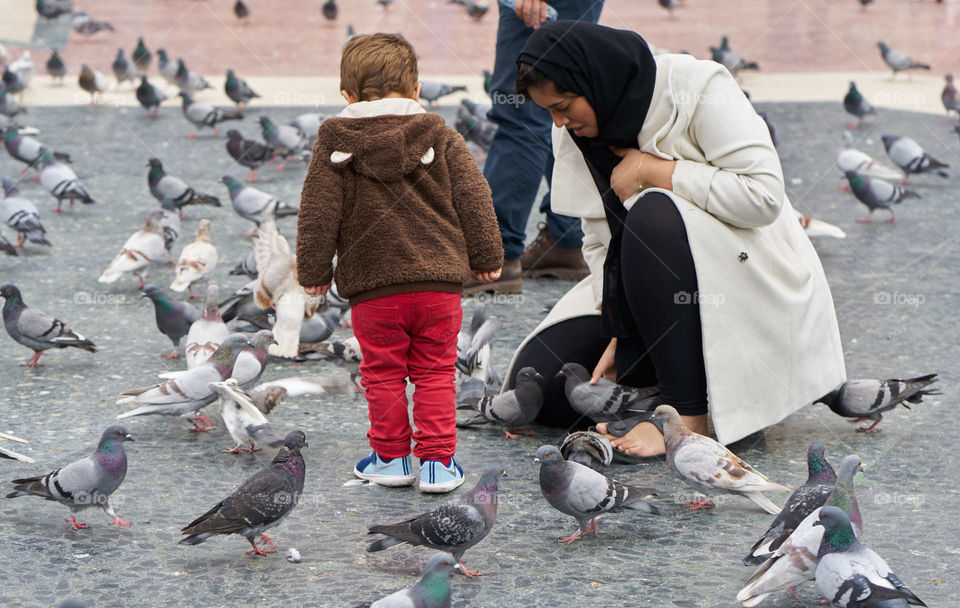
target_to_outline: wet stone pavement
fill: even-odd
[[[221,454],[232,443],[222,426],[207,434],[188,433],[186,422],[161,416],[126,420],[131,435],[128,477],[112,500],[117,512],[133,526],[116,532],[102,512],[90,510],[79,515],[89,530],[70,531],[65,507],[30,498],[0,501],[0,606],[51,606],[68,597],[80,597],[99,607],[352,606],[414,583],[431,551],[403,546],[376,554],[364,553],[367,524],[399,521],[445,501],[407,489],[347,486],[354,462],[367,453],[365,402],[347,395],[288,399],[270,417],[278,430],[303,429],[308,439],[305,494],[291,516],[272,532],[280,551],[264,559],[244,556],[248,543],[236,536],[216,538],[196,547],[176,546],[180,529],[271,459],[270,451],[249,455]],[[823,407],[807,407],[772,428],[733,445],[735,452],[773,479],[794,488],[806,478],[805,453],[809,441],[822,440],[835,467],[846,453],[859,453],[867,471],[856,487],[865,524],[864,538],[929,606],[954,606],[960,539],[954,520],[957,508],[956,346],[959,332],[955,320],[960,145],[947,118],[881,110],[878,126],[863,129],[861,148],[882,159],[881,133],[911,134],[934,156],[955,165],[951,178],[918,177],[910,185],[924,197],[899,206],[897,223],[855,224],[865,209],[836,187],[842,182],[833,164],[845,119],[839,104],[778,104],[763,107],[777,126],[785,174],[795,206],[846,229],[848,239],[816,241],[837,303],[849,377],[899,377],[940,372],[943,395],[887,415],[879,435],[865,436]],[[33,109],[24,121],[42,129],[42,140],[73,155],[75,169],[98,203],[53,215],[54,200],[34,182],[23,182],[22,193],[38,203],[53,249],[29,246],[20,258],[0,257],[0,281],[18,284],[27,304],[57,315],[100,347],[95,355],[72,349],[46,354],[41,369],[20,368],[31,352],[0,335],[0,429],[31,440],[31,446],[11,446],[37,459],[34,465],[0,460],[2,480],[45,473],[88,453],[102,430],[127,408],[114,404],[120,390],[153,382],[153,373],[183,365],[160,358],[170,344],[154,327],[152,306],[138,298],[133,277],[105,286],[95,279],[155,204],[146,187],[146,158],[159,156],[170,173],[228,201],[220,176],[229,171],[242,176],[223,150],[224,138],[187,140],[188,125],[175,107],[164,108],[158,121],[145,121],[137,108],[82,107]],[[643,606],[727,608],[751,572],[739,560],[772,519],[746,499],[732,496],[709,512],[689,512],[678,506],[690,493],[658,460],[635,466],[613,466],[607,473],[627,483],[661,488],[659,518],[631,512],[604,517],[597,537],[561,547],[554,540],[573,531],[576,522],[548,507],[539,492],[533,454],[542,443],[559,443],[566,429],[541,428],[538,436],[509,440],[493,429],[462,431],[457,452],[472,486],[482,468],[499,464],[510,474],[501,487],[498,522],[487,539],[466,553],[465,564],[487,576],[453,580],[455,606]],[[571,283],[531,279],[521,295],[492,299],[490,310],[504,321],[493,350],[500,372],[515,348]],[[226,292],[246,282],[226,273],[250,248],[241,234],[251,226],[227,208],[189,208],[175,253],[191,240],[199,219],[210,218],[221,262],[214,276]],[[283,173],[264,168],[258,187],[296,202],[305,168],[293,163]],[[271,361],[263,380],[301,374],[335,377],[345,373],[330,363]],[[816,605],[819,595],[810,583],[799,589],[800,601],[776,593],[762,605],[781,608]],[[166,289],[173,277],[172,267],[153,267],[151,280]],[[252,138],[260,133],[253,116],[235,126]],[[263,112],[282,120],[303,110],[271,107]],[[13,175],[21,166],[2,154],[0,174]],[[290,546],[301,551],[303,563],[291,564],[282,557]],[[295,220],[280,220],[281,232],[294,239]],[[531,215],[529,237],[534,237],[537,213]]]

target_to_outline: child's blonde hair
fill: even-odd
[[[418,69],[416,55],[412,46],[403,36],[396,34],[377,33],[370,35],[357,35],[347,42],[342,51],[340,70],[340,89],[352,93],[361,101],[384,97],[390,93],[399,93],[410,98],[414,95],[418,78]]]

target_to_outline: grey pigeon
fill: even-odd
[[[849,380],[817,401],[827,405],[835,413],[841,416],[855,419],[851,422],[874,421],[871,426],[857,429],[861,432],[873,432],[882,419],[882,414],[901,405],[910,410],[909,404],[920,404],[924,396],[939,395],[939,391],[925,388],[938,381],[938,374],[929,374],[923,376],[905,379],[865,379]]]
[[[226,70],[225,89],[225,94],[238,106],[242,108],[253,98],[259,98],[260,96],[250,88],[246,81],[236,76],[232,69]]]
[[[960,116],[960,100],[958,100],[957,92],[952,74],[945,74],[945,84],[941,94],[941,101],[947,113],[956,113]]]
[[[822,507],[814,510],[797,525],[795,529],[747,581],[743,589],[735,597],[746,607],[756,606],[773,592],[792,588],[814,578],[816,567],[816,555],[823,533],[822,529],[813,525],[818,518]],[[854,491],[853,478],[863,469],[859,456],[853,454],[845,457],[838,468],[836,483],[830,496],[823,505],[840,507],[854,523],[856,534],[862,529],[862,520]]]
[[[170,84],[175,86],[176,84],[175,77],[178,70],[178,64],[170,59],[167,55],[165,49],[161,48],[157,50],[158,70],[162,77]]]
[[[250,337],[248,347],[238,356],[231,376],[236,379],[243,389],[249,389],[258,382],[265,370],[269,359],[268,346],[274,343],[274,334],[269,330],[260,330]]]
[[[237,0],[234,4],[234,13],[237,18],[243,23],[248,23],[251,12],[248,4],[243,0]]]
[[[466,86],[459,85],[455,86],[437,81],[425,80],[421,80],[420,98],[425,99],[431,105],[440,98],[449,95],[453,93],[467,90]]]
[[[300,328],[300,342],[321,342],[330,338],[339,326],[341,315],[341,311],[333,306],[328,309],[314,313],[310,318],[304,321]]]
[[[194,425],[192,430],[205,431],[209,429],[198,424],[198,420],[212,426],[212,421],[198,413],[200,409],[216,400],[217,394],[209,388],[210,382],[219,382],[231,377],[237,359],[242,349],[250,345],[249,341],[243,334],[232,334],[209,359],[199,366],[158,384],[129,390],[121,393],[122,398],[117,401],[117,405],[130,404],[139,405],[139,407],[119,415],[118,419],[144,415],[161,415],[186,417]]]
[[[658,0],[658,4],[662,7],[667,10],[670,18],[672,19],[674,15],[673,14],[674,9],[680,6],[679,0]]]
[[[5,85],[8,93],[17,94],[21,93],[27,88],[27,81],[16,72],[12,70],[8,66],[3,69],[0,79]]]
[[[63,80],[68,71],[65,63],[58,53],[58,52],[55,48],[45,64],[46,71],[53,79],[57,80],[59,84],[63,85]]]
[[[868,216],[856,220],[861,223],[871,222],[872,212],[877,209],[884,209],[890,212],[890,217],[888,221],[892,223],[896,220],[896,214],[890,206],[892,204],[899,204],[904,198],[921,198],[918,194],[903,187],[878,178],[873,178],[862,175],[854,171],[847,171],[845,174],[852,192],[869,210]]]
[[[275,151],[271,146],[255,141],[245,139],[239,131],[231,129],[227,133],[228,139],[226,146],[228,154],[237,162],[250,169],[250,173],[246,176],[246,181],[251,182],[256,181],[256,169],[263,165],[275,155]]]
[[[181,338],[187,335],[191,326],[200,316],[200,312],[192,304],[171,299],[155,285],[147,285],[142,288],[142,297],[149,297],[155,308],[155,317],[157,328],[173,342],[173,351],[164,357],[168,359],[174,359],[179,357],[177,350]]]
[[[236,319],[238,315],[263,311],[256,303],[254,299],[254,287],[257,280],[253,280],[246,285],[238,289],[232,294],[220,302],[221,318],[228,323]]]
[[[471,375],[476,361],[477,355],[481,348],[491,343],[500,325],[500,320],[496,318],[488,318],[486,314],[486,304],[477,302],[474,306],[473,313],[470,324],[458,333],[456,367],[461,373]]]
[[[363,390],[358,384],[358,379],[360,375],[359,367],[362,359],[362,355],[356,336],[342,340],[332,341],[325,341],[318,343],[300,343],[298,360],[325,359],[331,360],[337,365],[349,372],[351,381],[358,392],[362,394]]]
[[[481,105],[464,98],[458,108],[454,123],[454,127],[466,140],[474,143],[486,152],[492,144],[493,138],[497,130],[497,124],[487,119],[486,114],[490,107],[485,105]]]
[[[186,119],[198,128],[213,128],[213,137],[218,136],[216,125],[226,120],[239,120],[243,118],[242,110],[229,110],[217,107],[206,103],[193,101],[190,95],[186,91],[181,91],[177,94],[182,98],[182,111]],[[197,138],[197,132],[188,133],[188,138]]]
[[[578,523],[578,530],[570,536],[556,539],[561,543],[570,543],[592,532],[598,534],[597,517],[604,513],[630,509],[650,514],[659,514],[659,509],[642,499],[652,494],[656,494],[656,490],[649,488],[639,488],[619,483],[582,464],[564,460],[558,448],[551,445],[544,445],[537,450],[535,461],[540,463],[539,483],[542,494],[549,504],[560,511],[575,518]]]
[[[866,99],[858,90],[854,81],[850,81],[848,91],[843,100],[843,105],[846,112],[857,117],[857,122],[849,126],[852,129],[857,129],[860,125],[864,117],[869,114],[876,114],[876,111]]]
[[[256,258],[256,252],[254,247],[251,247],[251,249],[229,273],[231,275],[244,275],[255,279],[258,275],[258,268]]]
[[[654,420],[659,420],[663,426],[667,465],[684,482],[703,493],[729,493],[743,495],[771,514],[778,515],[781,509],[762,493],[769,491],[790,491],[786,487],[772,482],[717,441],[689,430],[673,407],[666,405],[659,405],[654,412]],[[708,508],[714,505],[707,499],[687,504],[688,508]]]
[[[793,492],[778,515],[764,534],[751,548],[750,552],[741,562],[747,566],[756,566],[769,558],[812,511],[823,505],[832,493],[837,479],[835,472],[825,457],[825,445],[820,442],[814,442],[809,445],[807,456],[808,480]]]
[[[86,508],[99,505],[112,519],[115,527],[124,526],[129,527],[130,523],[119,518],[115,513],[110,503],[110,495],[114,493],[124,480],[127,470],[127,457],[122,442],[134,440],[123,426],[110,426],[103,433],[94,452],[88,456],[42,476],[14,480],[14,491],[7,494],[7,498],[32,495],[63,504],[71,509],[71,517],[67,521],[76,530],[89,527],[76,521],[75,514]]]
[[[276,551],[272,539],[264,533],[281,523],[296,506],[302,493],[305,477],[305,464],[299,449],[308,446],[304,432],[294,431],[287,435],[281,448],[269,466],[248,478],[229,496],[182,529],[182,533],[188,535],[177,544],[196,545],[215,535],[226,534],[238,534],[245,537],[253,548],[247,554],[265,555]],[[268,545],[270,550],[257,546],[264,543]]]
[[[299,209],[291,206],[281,201],[276,197],[259,189],[244,185],[230,175],[224,175],[221,179],[228,189],[233,208],[240,216],[252,222],[259,227],[264,218],[264,212],[276,218],[288,216],[297,215]]]
[[[305,158],[309,153],[309,141],[305,135],[299,128],[289,125],[275,123],[269,116],[263,115],[259,117],[263,139],[269,145],[274,148],[275,152],[286,159],[295,156]],[[279,170],[284,168],[284,164],[278,164],[275,168]]]
[[[608,438],[594,431],[576,431],[566,436],[560,447],[561,456],[566,460],[579,463],[597,471],[601,470],[613,462],[614,450]]]
[[[36,5],[36,9],[39,15],[47,20],[55,19],[61,15],[70,14],[71,10],[69,3],[56,0],[37,0]]]
[[[908,174],[915,174],[931,172],[948,179],[949,175],[944,169],[950,166],[933,158],[914,140],[906,136],[883,135],[882,140],[888,155],[893,162]]]
[[[457,428],[468,428],[481,424],[486,424],[491,422],[500,424],[508,438],[516,438],[518,434],[530,434],[534,432],[517,428],[532,423],[541,410],[543,403],[543,392],[540,383],[544,378],[533,367],[525,367],[519,371],[514,388],[498,395],[485,396],[477,400],[471,399],[468,403],[458,406],[458,409],[471,408],[480,413],[467,420],[457,423]]]
[[[79,200],[84,204],[92,204],[96,202],[89,194],[75,173],[63,163],[56,160],[50,150],[45,147],[41,147],[40,158],[41,167],[40,171],[41,183],[57,200],[57,206],[53,211],[60,214],[63,200],[68,200],[72,209],[75,200]]]
[[[590,385],[591,374],[579,363],[565,363],[556,377],[565,377],[564,392],[571,407],[577,412],[597,422],[607,422],[624,419],[641,412],[646,412],[659,402],[659,391],[657,387],[637,388],[621,385],[604,378],[599,379],[596,384]]]
[[[841,509],[832,506],[821,509],[818,520],[813,525],[825,528],[817,556],[816,583],[819,590],[835,608],[875,607],[880,608],[905,608],[909,605],[926,606],[891,570],[885,561],[873,551],[861,545],[846,514]]]
[[[147,118],[156,118],[159,112],[159,108],[163,101],[167,99],[167,96],[155,86],[148,82],[146,74],[141,74],[141,82],[136,91],[136,97],[141,106],[145,109]]]
[[[79,33],[85,36],[89,36],[101,31],[115,31],[111,23],[94,20],[92,16],[84,11],[73,13],[71,23],[71,27]]]
[[[118,82],[118,86],[126,81],[134,82],[138,74],[137,70],[131,65],[124,55],[123,49],[119,48],[115,59],[111,65],[113,73]]]
[[[894,78],[899,71],[908,71],[912,69],[919,69],[930,70],[930,65],[919,63],[902,53],[889,48],[884,42],[880,41],[877,45],[881,53],[884,62],[892,69]]]
[[[21,175],[25,174],[29,168],[35,166],[41,159],[45,147],[40,141],[26,134],[16,125],[8,125],[3,129],[4,145],[10,155],[17,160],[28,166],[21,171]],[[71,159],[68,153],[53,151],[53,156],[56,160],[69,163]]]
[[[147,177],[150,192],[161,203],[169,202],[179,210],[184,206],[201,204],[206,205],[221,206],[219,199],[214,196],[196,191],[180,178],[167,174],[164,169],[162,162],[156,158],[149,158],[147,165],[149,169]]]
[[[450,554],[445,552],[439,552],[432,555],[425,566],[423,574],[420,580],[409,588],[398,591],[371,603],[360,604],[355,608],[451,608],[451,591],[449,578],[451,574],[457,567],[456,559]]]
[[[14,117],[18,114],[27,111],[19,105],[14,98],[12,93],[8,93],[6,89],[6,85],[0,82],[0,114],[4,115],[10,118]]]
[[[332,21],[336,19],[338,15],[339,9],[337,4],[335,0],[326,0],[322,6],[322,13],[325,18]]]
[[[17,231],[17,242],[15,247],[20,247],[27,241],[40,245],[51,246],[45,235],[45,229],[40,219],[39,213],[34,203],[20,194],[16,186],[8,178],[2,180],[4,198],[0,202],[0,219],[7,223],[9,227]]]
[[[236,443],[234,448],[221,450],[225,453],[250,453],[261,450],[256,444],[265,444],[275,448],[282,444],[284,438],[275,432],[269,422],[248,393],[241,387],[235,378],[229,378],[225,381],[209,383],[209,388],[219,396],[221,416],[229,433]]]
[[[146,46],[143,37],[139,37],[137,45],[131,54],[131,58],[137,70],[143,73],[148,72],[152,58],[152,54]]]
[[[728,38],[723,35],[720,47],[710,47],[711,54],[714,61],[723,65],[727,68],[730,73],[736,77],[741,70],[758,70],[759,67],[757,63],[745,60],[739,53],[730,48]]]
[[[177,63],[177,71],[174,77],[174,81],[182,93],[192,94],[204,89],[213,87],[200,75],[188,69],[185,64],[183,58],[178,58]]]
[[[298,129],[304,136],[307,140],[309,145],[313,145],[318,138],[318,131],[320,126],[327,116],[321,113],[306,113],[298,115],[288,124]]]
[[[381,534],[386,537],[373,542],[367,547],[367,552],[376,552],[401,544],[428,547],[452,553],[465,576],[472,577],[481,573],[466,569],[461,562],[466,550],[477,544],[488,534],[495,524],[497,512],[497,490],[500,477],[506,474],[502,468],[488,468],[483,473],[474,488],[464,494],[443,503],[434,509],[411,519],[389,525],[374,525],[369,527],[368,534]]]
[[[41,355],[50,348],[76,347],[92,353],[96,353],[96,347],[92,342],[72,330],[61,321],[41,311],[28,307],[23,301],[20,290],[12,284],[0,285],[0,297],[6,298],[3,308],[3,318],[6,331],[15,341],[34,350],[34,356],[23,366],[30,367],[42,366],[38,361]]]

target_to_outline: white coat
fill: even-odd
[[[677,162],[672,176],[673,192],[659,190],[672,198],[684,222],[697,274],[709,413],[718,440],[727,444],[776,423],[840,385],[846,378],[838,325],[830,291],[819,258],[785,194],[781,165],[766,127],[727,70],[716,63],[682,55],[657,55],[657,76],[650,108],[637,139],[641,151]],[[583,253],[592,274],[565,295],[520,348],[542,329],[569,318],[600,313],[602,270],[610,235],[599,194],[582,155],[565,128],[554,128],[552,136],[555,159],[551,196],[553,212],[582,218]],[[629,208],[639,198],[640,192],[623,203]],[[692,299],[693,294],[677,294],[677,300]]]

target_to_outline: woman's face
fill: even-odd
[[[538,105],[548,110],[556,126],[566,128],[579,137],[586,137],[590,138],[599,136],[599,129],[595,113],[586,98],[569,92],[559,93],[552,82],[547,85],[529,88],[528,92],[532,100]]]

